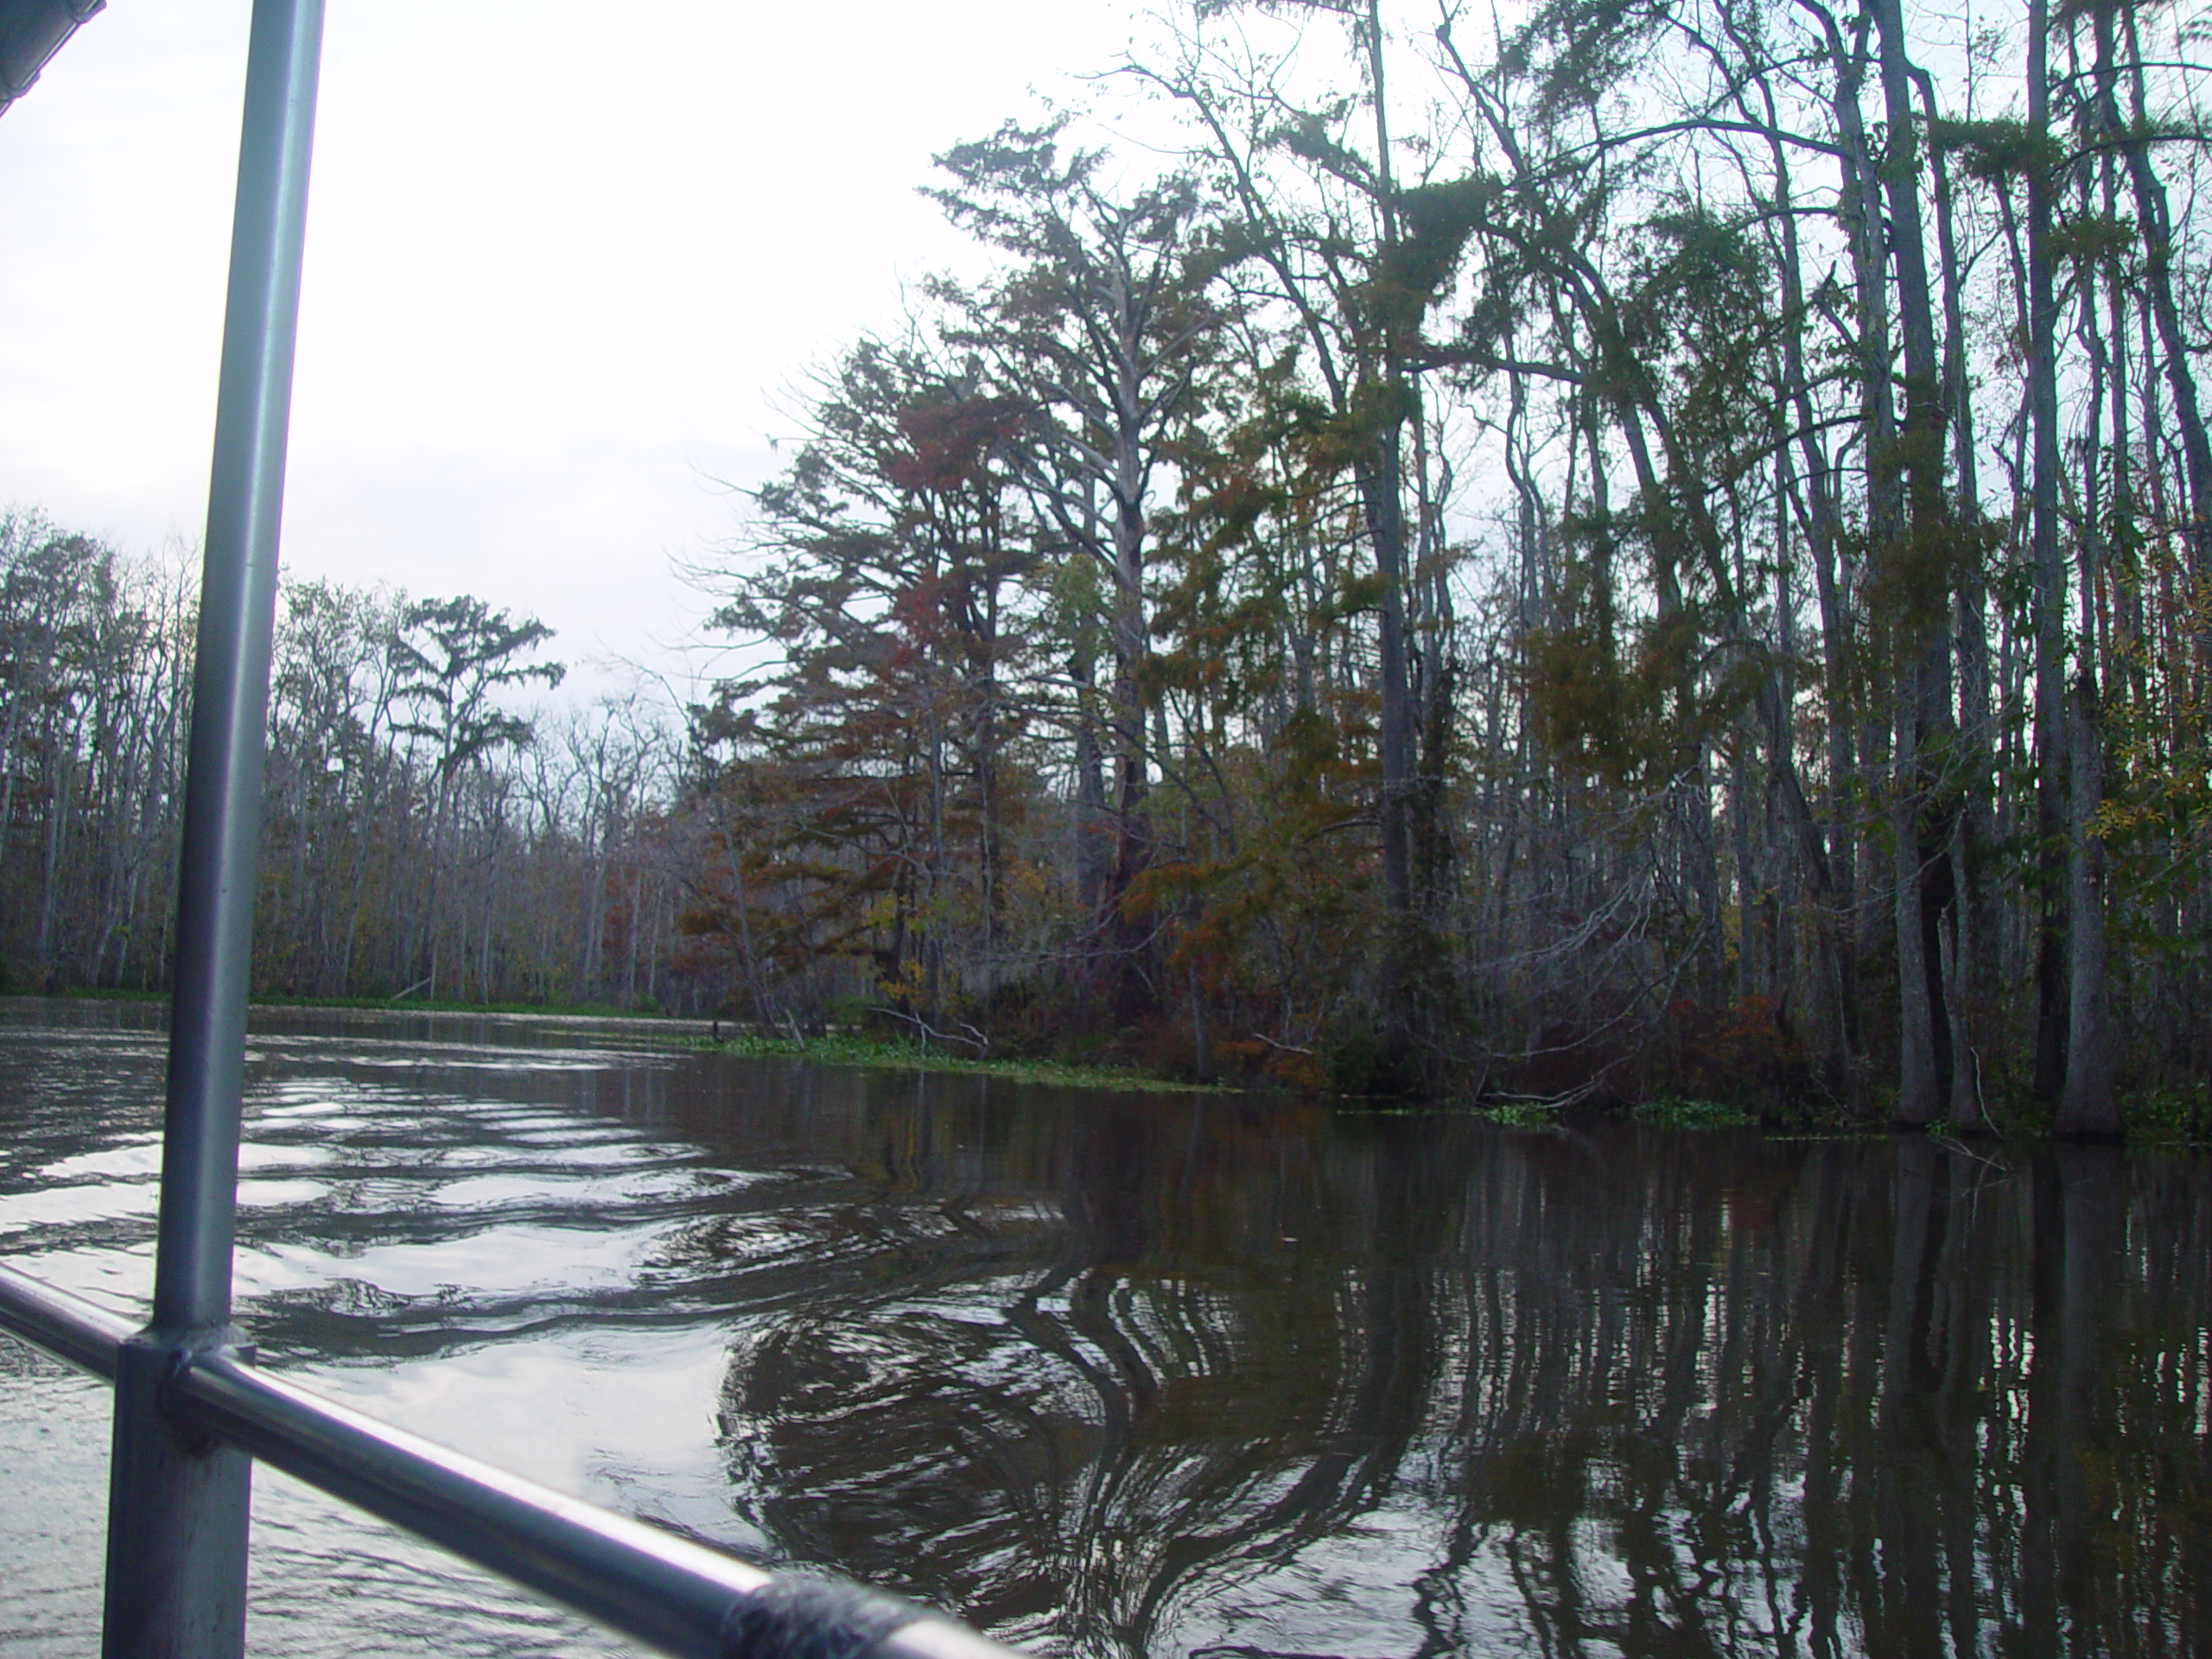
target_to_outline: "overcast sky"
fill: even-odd
[[[423,596],[467,591],[553,624],[562,656],[649,658],[684,635],[706,604],[671,574],[670,558],[698,559],[733,532],[735,505],[715,480],[755,481],[775,464],[766,441],[791,434],[790,385],[863,329],[897,319],[902,285],[960,257],[959,244],[916,192],[935,152],[1038,108],[1027,90],[1079,96],[1067,74],[1111,64],[1131,32],[1119,0],[856,0],[826,7],[680,0],[636,9],[563,0],[329,0],[283,543],[288,571],[395,583]],[[36,509],[136,551],[202,533],[249,0],[111,0],[0,121],[0,505]]]

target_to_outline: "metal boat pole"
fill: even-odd
[[[252,16],[199,623],[180,878],[176,957],[152,1322],[118,1356],[103,1649],[106,1659],[235,1659],[243,1651],[250,1456],[177,1425],[164,1399],[165,1385],[187,1355],[238,1347],[231,1317],[232,1262],[246,1007],[282,499],[311,140],[322,24],[322,0],[256,0]]]

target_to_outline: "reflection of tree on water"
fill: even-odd
[[[773,1319],[738,1352],[728,1391],[732,1418],[760,1433],[734,1442],[740,1483],[760,1505],[759,1523],[797,1554],[946,1597],[986,1622],[1107,1651],[1136,1650],[1184,1581],[1332,1531],[1370,1502],[1360,1488],[1395,1470],[1424,1388],[1402,1386],[1395,1432],[1373,1422],[1390,1393],[1360,1385],[1362,1324],[1345,1319],[1338,1268],[1315,1241],[1373,1230],[1373,1218],[1337,1214],[1319,1171],[1287,1155],[1257,1182],[1255,1165],[1299,1146],[1249,1109],[1213,1103],[1168,1117],[1131,1105],[1088,1113],[1061,1153],[1059,1224],[1048,1229],[969,1203],[966,1230],[939,1230],[921,1278],[842,1284],[810,1313]],[[1382,1274],[1407,1277],[1406,1263],[1391,1251],[1375,1258]],[[1364,1336],[1369,1347],[1394,1339],[1380,1320]],[[1405,1352],[1416,1362],[1435,1345],[1416,1340]],[[1322,1271],[1289,1270],[1319,1256]]]
[[[924,1103],[885,1109],[879,1195],[845,1218],[870,1248],[833,1252],[828,1275],[760,1313],[734,1351],[725,1395],[738,1503],[785,1552],[950,1602],[1005,1635],[1071,1652],[1722,1654],[2184,1653],[2205,1649],[2208,1281],[2212,1250],[2202,1166],[2073,1151],[2031,1166],[1927,1142],[1783,1145],[1732,1136],[1507,1135],[1461,1121],[1378,1120],[1346,1131],[1317,1109],[1211,1101],[1086,1107],[1058,1137],[975,1117],[956,1151]]]

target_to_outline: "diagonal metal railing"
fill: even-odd
[[[104,1659],[237,1659],[244,1652],[251,1469],[257,1458],[658,1649],[698,1659],[1016,1659],[958,1624],[857,1586],[777,1574],[543,1488],[358,1414],[257,1370],[232,1321],[232,1271],[253,893],[291,383],[323,15],[323,0],[254,0],[202,581],[180,875],[176,957],[153,1304],[145,1329],[0,1265],[0,1326],[114,1383],[116,1395],[103,1622]]]
[[[1019,1659],[965,1628],[900,1599],[851,1585],[774,1573],[547,1489],[376,1421],[258,1370],[233,1353],[207,1352],[184,1359],[156,1389],[164,1418],[182,1433],[237,1448],[645,1643],[693,1659]],[[117,1316],[0,1263],[0,1328],[113,1382],[135,1330]],[[149,1632],[149,1652],[200,1652]]]

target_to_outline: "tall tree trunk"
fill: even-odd
[[[1944,487],[1948,406],[1936,339],[1920,190],[1920,152],[1900,0],[1873,0],[1889,149],[1881,170],[1886,188],[1904,368],[1905,415],[1897,445],[1909,511],[1907,534],[1877,553],[1888,563],[1900,593],[1897,660],[1900,680],[1895,772],[1898,805],[1898,880],[1911,877],[1913,891],[1896,894],[1901,1028],[1899,1119],[1926,1123],[1946,1104],[1951,1084],[1951,1046],[1940,949],[1932,948],[1950,880],[1948,860],[1954,815],[1942,801],[1940,769],[1954,765],[1948,569],[1955,553],[1952,518]]]
[[[1950,1056],[1949,1120],[1954,1129],[1971,1131],[1986,1127],[1974,1026],[1988,993],[1990,909],[1983,876],[1984,850],[1990,843],[1989,655],[1980,504],[1963,295],[1966,276],[1957,248],[1949,168],[1940,150],[1931,153],[1943,331],[1942,384],[1951,441],[1954,514],[1964,543],[1950,615],[1958,651],[1959,709],[1954,771],[1959,798],[1949,854],[1952,895],[1945,939]],[[1932,76],[1916,67],[1913,75],[1931,131],[1941,117]]]
[[[1827,747],[1827,837],[1822,837],[1796,779],[1788,698],[1769,720],[1770,742],[1777,760],[1789,761],[1789,800],[1800,823],[1819,912],[1815,948],[1827,961],[1815,964],[1815,977],[1834,1006],[1825,1026],[1824,1080],[1832,1092],[1846,1093],[1859,1056],[1857,963],[1850,918],[1856,901],[1855,839],[1845,823],[1846,805],[1856,792],[1857,760],[1853,741],[1849,610],[1839,582],[1838,544],[1842,529],[1830,461],[1823,448],[1804,359],[1803,336],[1808,318],[1788,158],[1770,87],[1766,89],[1770,160],[1775,171],[1784,322],[1781,344],[1783,378],[1804,470],[1802,520],[1820,614]],[[1786,444],[1776,452],[1779,486],[1795,499],[1795,461]],[[1777,581],[1786,580],[1787,563],[1778,563]]]
[[[2063,760],[2065,569],[2059,550],[2058,506],[2060,455],[2056,363],[2057,310],[2052,267],[2055,177],[2039,153],[2031,162],[2027,177],[2028,397],[2031,431],[2031,530],[2034,582],[2037,865],[2040,920],[2036,952],[2037,994],[2034,1087],[2037,1097],[2056,1105],[2064,1085],[2069,1012],[2063,942],[2066,871]],[[2050,136],[2049,0],[2029,0],[2027,121],[2031,140],[2047,143]]]
[[[1860,105],[1872,16],[1861,12],[1847,41],[1837,22],[1815,0],[1803,0],[1822,23],[1835,76],[1831,96],[1840,148],[1838,219],[1847,238],[1856,306],[1856,367],[1859,383],[1867,540],[1873,547],[1895,546],[1902,538],[1904,522],[1891,361],[1893,334],[1887,275],[1891,254],[1879,182]],[[1890,724],[1882,715],[1895,713],[1895,697],[1883,683],[1885,661],[1870,633],[1866,648],[1850,661],[1858,695],[1851,705],[1831,711],[1831,719],[1857,721],[1855,776],[1870,783],[1881,778],[1888,761]],[[1853,950],[1871,955],[1878,946],[1882,889],[1872,825],[1864,814],[1848,829],[1865,843],[1849,855],[1850,866],[1865,873],[1864,898],[1849,913],[1859,930]],[[1864,590],[1846,565],[1841,573],[1847,618],[1851,592]],[[1890,894],[1892,933],[1897,926],[1894,893]]]
[[[1917,676],[1909,672],[1901,677],[1897,700],[1895,775],[1898,780],[1892,804],[1895,921],[1899,1000],[1899,1074],[1895,1122],[1916,1128],[1934,1121],[1942,1111],[1936,1034],[1936,1011],[1929,995],[1930,974],[1926,955],[1927,931],[1923,905],[1923,855],[1920,831],[1921,797],[1910,785],[1918,768]]]
[[[2075,680],[2070,711],[2071,785],[2069,842],[2069,1014],[2067,1073],[2053,1134],[2074,1136],[2112,1136],[2122,1129],[2114,1089],[2108,1008],[2104,849],[2093,821],[2102,791],[2103,749],[2099,700],[2093,676],[2085,667]]]
[[[1143,588],[1147,531],[1144,486],[1146,470],[1137,406],[1139,391],[1135,342],[1125,341],[1117,360],[1113,541],[1113,608],[1109,632],[1114,660],[1112,731],[1115,747],[1112,772],[1115,859],[1103,901],[1102,932],[1113,942],[1114,997],[1116,1023],[1128,1026],[1150,1009],[1158,1000],[1148,962],[1152,930],[1123,916],[1122,906],[1126,893],[1152,861],[1154,830],[1147,804],[1149,785],[1144,680],[1149,646]]]
[[[2173,270],[2175,240],[2168,195],[2152,163],[2149,148],[2150,121],[2140,94],[2139,68],[2132,122],[2123,122],[2108,79],[2101,78],[2103,124],[2126,162],[2145,255],[2139,275],[2163,353],[2175,425],[2181,442],[2190,496],[2188,529],[2190,569],[2200,583],[2212,580],[2212,441],[2201,410],[2190,354],[2177,301]],[[2109,61],[2116,4],[2106,0],[2094,10],[2100,60]],[[2199,635],[2200,668],[2212,651],[2212,640]]]

